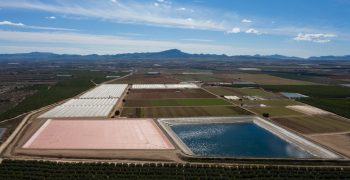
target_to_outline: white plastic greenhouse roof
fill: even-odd
[[[38,117],[41,118],[53,118],[72,117],[107,117],[113,108],[113,106],[105,105],[96,105],[94,106],[58,106],[47,112]]]
[[[114,105],[118,102],[118,98],[106,98],[102,99],[72,99],[61,105],[64,106],[94,106],[99,105],[97,106],[104,105]]]
[[[64,117],[107,117],[112,110],[113,110],[114,105],[118,102],[118,98],[107,98],[105,99],[72,99],[68,101],[63,104],[58,106],[39,116],[39,118],[43,118]]]
[[[186,83],[188,84],[136,84],[132,85],[132,89],[190,89],[199,88],[196,84],[190,83]]]
[[[128,85],[126,84],[103,84],[87,92],[78,98],[119,98],[123,93],[126,89]]]

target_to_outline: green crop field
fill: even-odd
[[[345,117],[350,118],[350,99],[348,98],[344,99],[336,98],[302,98],[304,99],[300,99],[300,101],[317,107],[334,113]]]
[[[199,106],[197,107],[153,107],[131,108],[123,108],[122,115],[120,116],[124,117],[135,118],[150,118],[171,117],[181,117],[216,116],[223,116],[246,115],[251,115],[251,113],[245,110],[238,107],[232,106]]]
[[[264,104],[268,106],[281,107],[283,107],[293,105],[301,105],[303,104],[297,101],[285,99],[275,99],[273,100],[257,100],[255,101],[243,100],[241,103],[249,105],[257,105]]]
[[[272,93],[264,91],[265,90],[250,88],[235,88],[235,90],[247,95],[252,96],[259,96],[267,98],[273,97],[276,96]]]
[[[241,96],[245,94],[241,93],[240,92],[235,90],[237,88],[225,87],[205,87],[205,89],[206,89],[212,93],[220,96],[232,95],[235,96]]]
[[[242,88],[224,87],[205,87],[205,89],[206,89],[214,94],[221,96],[229,95],[240,96],[246,96],[244,95],[253,96],[259,96],[267,98],[275,97],[276,95],[272,94],[274,93],[267,92],[261,89],[251,88]]]
[[[299,103],[301,102],[291,100],[283,99],[277,99],[273,100],[263,100],[251,101],[247,100],[241,101],[239,102],[249,107],[247,108],[259,114],[265,113],[269,113],[271,117],[278,116],[300,115],[304,115],[302,113],[286,108],[286,106],[293,105],[299,105],[303,103]],[[267,106],[268,107],[261,107],[258,105],[263,104]]]
[[[265,85],[261,87],[265,88],[264,89],[276,92],[283,92],[281,91],[288,92],[294,92],[303,94],[309,96],[323,98],[343,98],[350,97],[350,88],[346,87],[337,86],[317,85]]]
[[[306,134],[321,133],[330,133],[335,132],[350,131],[350,122],[344,120],[332,115],[325,115],[321,116],[307,116],[299,117],[277,118],[273,118],[273,121],[277,122],[277,123],[292,129],[299,132]]]
[[[193,99],[187,98],[189,99],[162,99],[142,100],[127,100],[125,104],[126,107],[143,107],[162,106],[206,106],[225,105],[229,105],[231,104],[221,99],[213,98],[199,98]]]
[[[286,92],[295,92],[310,96],[309,98],[303,98],[298,100],[303,102],[322,109],[326,110],[345,117],[350,118],[350,110],[349,112],[350,106],[350,88],[346,87],[337,86],[315,85],[305,85],[295,86],[292,85],[288,86],[263,86],[265,89],[277,92],[285,91]]]

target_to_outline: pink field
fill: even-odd
[[[132,119],[112,120],[47,120],[23,146],[23,148],[40,149],[174,149],[174,147],[167,138],[157,126],[152,119]]]

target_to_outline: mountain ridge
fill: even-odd
[[[193,54],[184,52],[178,49],[168,49],[168,50],[156,52],[147,52],[125,53],[106,55],[91,54],[87,55],[67,54],[59,54],[48,52],[36,52],[24,53],[4,54],[0,54],[0,60],[7,60],[34,59],[38,60],[61,59],[61,60],[68,59],[89,59],[93,60],[104,59],[158,59],[162,58],[167,59],[208,59],[219,58],[225,60],[350,60],[350,55],[338,56],[328,55],[330,56],[312,56],[307,58],[303,58],[294,56],[286,56],[277,54],[269,55],[258,55],[260,54],[252,55],[236,55],[230,56],[223,54],[222,55],[216,54]]]

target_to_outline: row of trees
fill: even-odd
[[[87,179],[272,179],[324,179],[350,179],[350,167],[333,167],[281,166],[253,165],[226,165],[204,164],[160,163],[146,163],[142,164],[126,163],[75,163],[63,162],[35,161],[4,160],[0,166],[0,179]]]

